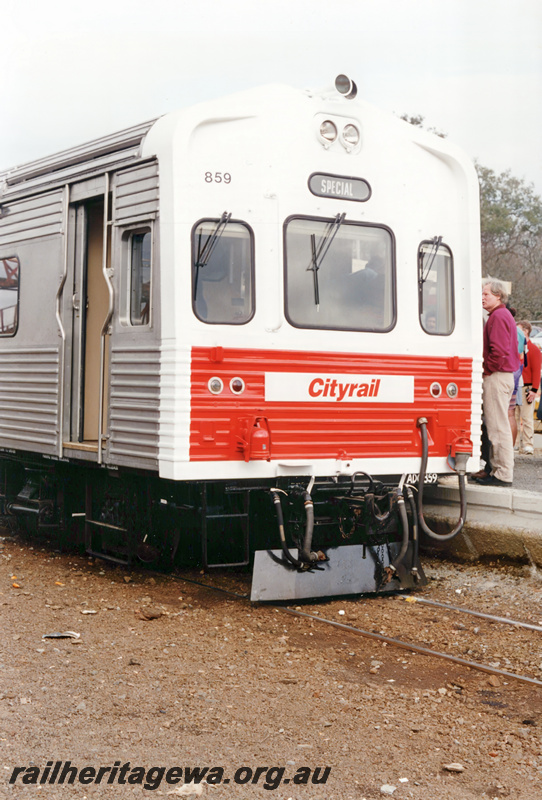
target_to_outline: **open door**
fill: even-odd
[[[111,314],[112,293],[106,275],[110,262],[110,229],[107,196],[103,195],[72,204],[70,208],[70,254],[69,258],[72,275],[69,285],[72,292],[71,358],[66,359],[70,377],[67,384],[71,389],[69,404],[69,428],[63,444],[65,448],[84,450],[97,453],[100,462],[101,440],[106,430],[107,420],[106,399],[108,395],[108,355],[109,345],[107,327]]]

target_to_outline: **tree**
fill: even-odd
[[[425,118],[421,115],[417,115],[413,116],[404,114],[399,118],[413,125],[424,129],[442,138],[447,138],[447,134],[440,131],[434,127],[428,127],[424,124]]]
[[[535,193],[533,185],[513,176],[509,170],[499,174],[484,166],[476,164],[480,184],[482,261],[484,275],[512,282],[512,297],[519,316],[534,319],[542,319],[542,199]]]
[[[476,163],[480,187],[482,264],[483,274],[512,283],[512,299],[518,313],[518,318],[524,317],[533,320],[542,320],[542,199],[535,193],[533,185],[513,176],[509,170],[497,175],[493,170]],[[445,139],[447,135],[425,125],[423,116],[402,114],[401,119],[417,127],[421,127]]]

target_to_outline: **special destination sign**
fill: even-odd
[[[371,195],[371,188],[367,181],[359,178],[316,173],[310,176],[308,183],[309,189],[315,196],[337,198],[361,202],[367,201]]]

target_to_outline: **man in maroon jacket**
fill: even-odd
[[[534,455],[534,402],[540,385],[542,366],[542,354],[538,348],[529,338],[533,329],[529,321],[523,320],[516,323],[526,336],[527,342],[527,351],[522,374],[523,378],[523,389],[522,404],[518,407],[520,412],[520,418],[522,425],[521,439],[522,443],[522,453],[529,455]]]
[[[484,328],[483,341],[483,413],[491,448],[491,458],[492,474],[484,478],[475,478],[476,482],[486,485],[511,486],[513,480],[514,458],[513,440],[508,415],[508,409],[514,386],[514,373],[520,365],[517,344],[517,332],[515,320],[506,306],[507,294],[501,281],[488,280],[483,284],[482,297],[482,306],[489,316]]]

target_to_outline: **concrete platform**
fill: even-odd
[[[421,540],[422,552],[443,552],[467,560],[473,560],[483,557],[502,557],[542,567],[542,434],[535,434],[535,456],[526,456],[516,453],[514,472],[514,484],[511,488],[487,487],[469,483],[467,487],[467,520],[462,533],[449,542],[440,543],[424,536]],[[424,488],[424,516],[429,526],[436,531],[446,532],[457,523],[459,512],[459,492],[457,478],[445,478],[439,485]]]

